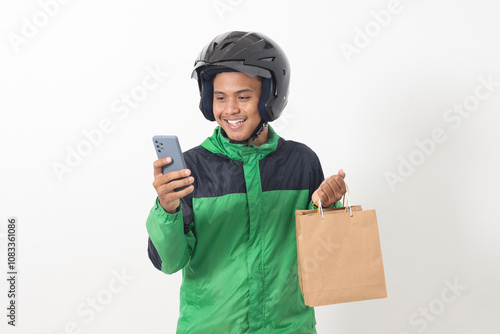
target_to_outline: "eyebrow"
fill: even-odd
[[[248,88],[245,89],[239,90],[235,92],[237,94],[247,92],[252,92],[254,91]],[[214,90],[213,94],[226,94],[225,92]]]

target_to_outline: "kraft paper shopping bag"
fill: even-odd
[[[318,210],[296,210],[297,247],[299,270],[299,280],[306,306],[316,306],[365,300],[387,297],[386,287],[382,256],[377,222],[375,210],[363,211],[360,206],[345,208],[322,209],[322,214],[318,214]]]

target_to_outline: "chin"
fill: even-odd
[[[246,136],[240,136],[242,135],[235,136],[231,134],[228,134],[228,138],[235,141],[241,141],[246,140],[249,136],[250,135]]]
[[[230,129],[224,129],[224,130],[227,135],[229,139],[236,141],[242,141],[247,139],[250,135],[251,134],[247,134],[239,132],[235,132],[234,130]]]

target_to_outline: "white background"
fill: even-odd
[[[498,213],[500,178],[499,136],[500,78],[500,30],[497,1],[403,0],[382,27],[371,13],[386,10],[390,1],[252,1],[248,0],[194,1],[61,1],[48,17],[38,1],[0,1],[0,224],[1,262],[6,277],[6,228],[8,216],[18,217],[18,265],[17,328],[7,326],[7,280],[0,279],[1,333],[174,333],[178,314],[180,272],[170,277],[154,269],[147,256],[146,218],[155,198],[152,170],[155,155],[150,138],[156,134],[178,134],[183,150],[196,146],[212,133],[215,124],[205,120],[198,109],[199,98],[196,80],[189,79],[194,61],[203,46],[218,34],[231,30],[255,30],[270,36],[287,52],[292,68],[289,105],[275,127],[282,137],[306,143],[320,156],[325,174],[336,174],[339,168],[345,169],[353,203],[377,210],[389,298],[316,308],[318,333],[357,334],[406,334],[421,333],[454,334],[499,333],[500,231]],[[123,95],[137,92],[150,69],[164,73],[160,84],[125,114],[112,111]],[[466,118],[448,112],[456,104],[473,101],[481,77],[497,82],[490,90],[479,88],[483,94],[489,93]],[[78,147],[87,149],[86,155],[58,178],[53,165],[66,163],[68,152]],[[113,128],[89,147],[84,132],[93,131],[107,118]],[[442,129],[442,142],[426,146],[429,154],[420,153],[416,141],[428,141],[435,129]],[[340,48],[348,43],[359,52],[348,56]],[[412,159],[416,164],[411,171],[400,166],[401,161]],[[386,175],[399,175],[398,168],[405,174],[391,185]],[[128,277],[121,283],[114,277],[121,271]],[[91,299],[98,299],[97,312],[91,308]],[[368,43],[359,34],[369,28]],[[461,287],[454,293],[446,284],[457,284]],[[26,26],[35,22],[40,27],[29,30]]]

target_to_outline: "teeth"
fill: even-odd
[[[229,124],[233,125],[237,125],[242,123],[245,121],[243,120],[227,120]]]

